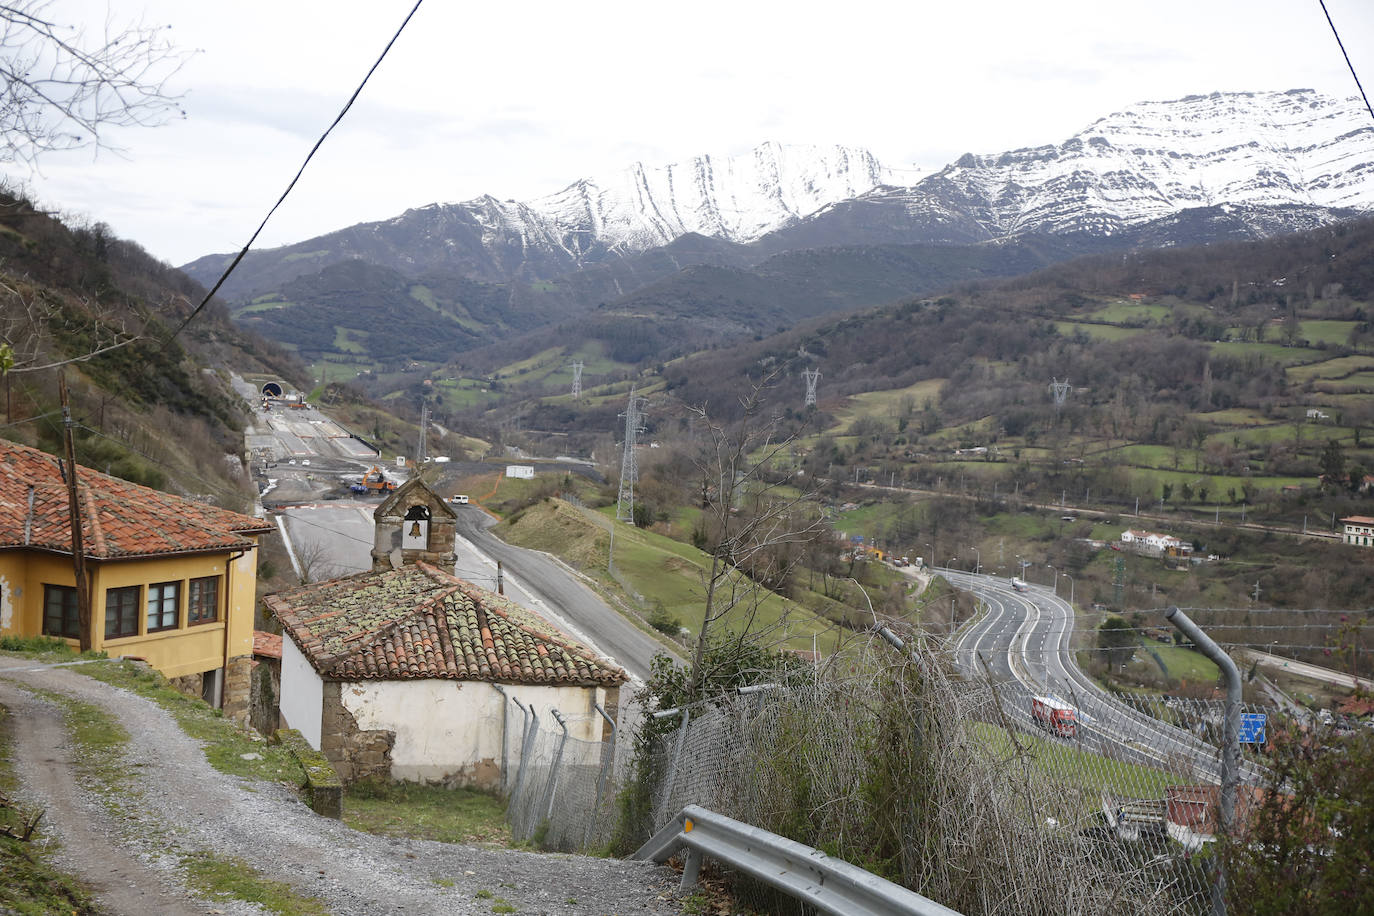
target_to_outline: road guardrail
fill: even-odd
[[[813,848],[694,805],[689,805],[634,854],[633,859],[662,863],[681,850],[688,850],[681,886],[684,890],[696,884],[703,856],[709,856],[822,911],[837,916],[961,916],[958,912],[858,867]]]

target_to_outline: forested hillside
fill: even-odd
[[[276,345],[232,325],[223,306],[214,301],[173,341],[171,334],[205,295],[202,287],[175,269],[154,259],[134,243],[114,238],[104,224],[69,226],[12,193],[0,195],[0,332],[5,363],[5,437],[56,451],[62,440],[56,373],[65,371],[70,385],[78,461],[127,479],[241,509],[251,490],[241,464],[243,416],[227,384],[227,369],[271,372],[296,381],[301,375],[299,365]]]

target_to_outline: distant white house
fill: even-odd
[[[1191,553],[1192,545],[1174,536],[1141,530],[1126,529],[1121,535],[1120,540],[1123,547],[1134,552],[1155,555],[1162,555],[1171,549],[1178,553]]]
[[[1361,516],[1342,518],[1343,532],[1342,543],[1349,545],[1367,547],[1374,546],[1374,518]]]
[[[533,479],[534,475],[534,470],[533,466],[519,465],[508,465],[506,468],[506,477],[510,478],[527,479]]]

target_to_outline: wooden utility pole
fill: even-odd
[[[65,374],[59,370],[59,395],[63,418],[64,436],[65,473],[69,502],[69,517],[76,597],[77,601],[80,649],[84,652],[92,649],[92,632],[88,585],[85,567],[81,516],[78,491],[77,466],[74,455],[73,422],[71,418]]]

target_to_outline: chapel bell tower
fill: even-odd
[[[456,514],[420,477],[414,477],[394,491],[374,512],[375,527],[374,546],[371,552],[373,571],[382,571],[423,560],[451,573],[455,562]]]

